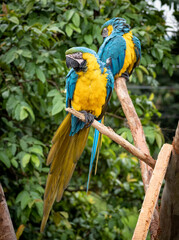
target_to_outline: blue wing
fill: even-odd
[[[126,45],[125,39],[121,36],[119,35],[115,35],[111,34],[111,37],[106,38],[100,48],[98,52],[98,55],[101,61],[106,62],[107,58],[111,58],[111,65],[110,67],[114,77],[117,73],[119,73],[122,68],[124,64],[125,57]]]
[[[66,107],[71,107],[71,101],[73,98],[73,96],[76,84],[78,77],[78,76],[75,71],[74,69],[71,69],[67,75],[66,78]]]
[[[71,101],[73,98],[74,91],[76,86],[76,83],[78,79],[78,75],[76,73],[74,69],[71,69],[67,76],[66,77],[66,107],[71,107]],[[72,136],[81,130],[85,125],[85,123],[81,121],[76,117],[73,114],[71,117],[71,127],[70,136]]]
[[[92,169],[96,154],[97,150],[98,147],[99,149],[99,146],[98,146],[100,134],[98,130],[96,128],[95,131],[94,136],[92,149],[90,161],[89,170],[87,185],[87,192],[88,192],[90,180],[91,172],[92,174]],[[106,102],[106,107],[107,105],[107,104],[109,100],[112,93],[112,92],[114,85],[114,79],[112,74],[110,70],[107,70],[107,83],[106,87],[107,91]],[[102,119],[101,119],[97,122],[100,122],[101,124]]]

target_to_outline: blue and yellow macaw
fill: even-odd
[[[105,62],[107,61],[109,65],[115,79],[118,77],[122,76],[128,79],[129,76],[132,72],[135,67],[139,64],[141,56],[141,47],[139,39],[133,35],[132,31],[130,31],[130,26],[127,24],[125,19],[116,17],[110,20],[103,24],[102,29],[102,35],[104,39],[104,41],[100,48],[98,52],[98,55],[101,61]]]
[[[104,41],[99,50],[98,55],[101,61],[105,62],[110,69],[115,79],[116,77],[122,76],[128,79],[133,70],[139,63],[141,55],[141,49],[140,42],[138,38],[134,36],[130,30],[130,26],[127,24],[125,19],[121,18],[113,18],[105,23],[102,27],[102,34]],[[99,151],[99,146],[101,144],[102,136],[99,131],[95,129],[93,148],[90,161],[89,173],[87,187],[88,192],[89,183],[91,172],[97,149],[97,142]],[[98,156],[99,152],[98,150],[97,158],[96,163],[98,160]]]
[[[89,131],[89,127],[85,127],[95,119],[100,120],[104,114],[106,107],[111,95],[114,83],[114,79],[110,70],[105,67],[105,63],[101,62],[98,56],[94,51],[84,47],[75,47],[66,51],[66,61],[67,67],[72,67],[66,78],[66,106],[71,107],[78,111],[81,111],[85,113],[86,123],[81,121],[73,115],[68,113],[56,132],[52,140],[53,144],[49,153],[47,160],[47,165],[52,164],[51,165],[47,180],[44,197],[44,206],[43,217],[41,225],[41,232],[44,230],[50,211],[55,200],[60,202],[64,191],[68,185],[78,160],[80,157],[85,147]],[[95,148],[91,151],[96,151]]]

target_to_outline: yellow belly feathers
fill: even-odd
[[[83,53],[83,57],[87,62],[87,71],[85,72],[80,72],[76,74],[78,74],[78,78],[75,89],[72,102],[72,106],[75,110],[80,111],[84,110],[89,112],[96,116],[97,118],[101,113],[103,104],[104,105],[105,104],[106,96],[107,72],[106,74],[107,69],[105,67],[104,72],[102,75],[98,62],[97,64],[97,62],[96,57],[89,53]]]
[[[132,39],[132,33],[130,30],[130,32],[123,34],[123,38],[124,38],[126,42],[126,46],[125,59],[124,64],[121,70],[118,74],[115,75],[115,78],[119,76],[127,70],[128,70],[129,74],[132,71],[134,64],[136,61],[135,47],[133,42]]]

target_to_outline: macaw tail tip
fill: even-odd
[[[43,233],[44,231],[47,220],[48,219],[43,217],[40,228],[40,233]]]

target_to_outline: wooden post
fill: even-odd
[[[16,237],[13,226],[10,216],[9,212],[2,187],[0,183],[0,240],[16,240]]]
[[[178,240],[179,238],[179,122],[178,125],[173,142],[173,147],[172,154],[165,178],[165,184],[161,200],[160,217],[160,226],[159,239],[162,240]]]
[[[170,157],[172,149],[172,145],[166,144],[164,144],[158,156],[158,158],[151,178],[150,183],[145,196],[141,211],[138,220],[133,236],[132,240],[144,240],[146,239],[150,223],[151,222],[155,207],[156,206],[160,190],[166,172]]]

